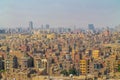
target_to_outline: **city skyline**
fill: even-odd
[[[95,24],[96,27],[104,27],[108,26],[113,27],[119,25],[120,15],[120,9],[119,11],[120,5],[119,6],[120,1],[118,0],[99,0],[101,1],[95,0],[75,0],[77,1],[69,0],[31,0],[26,0],[22,1],[16,0],[1,0],[0,3],[0,27],[10,27],[8,28],[14,27],[12,28],[19,27],[26,27],[30,26],[28,24],[29,21],[33,21],[35,27],[39,27],[43,24],[49,24],[52,26],[56,27],[63,26],[61,27],[68,26],[73,26],[75,25],[79,27],[87,27],[87,25],[92,23]]]

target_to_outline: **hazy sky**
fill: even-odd
[[[13,27],[18,27],[22,26],[24,27],[28,27],[28,23],[29,21],[33,21],[34,25],[40,27],[42,23],[43,24],[49,24],[53,26],[70,26],[74,25],[84,27],[82,26],[87,26],[87,24],[92,23],[96,25],[97,26],[115,26],[119,24],[120,24],[120,0],[0,0],[0,26]]]

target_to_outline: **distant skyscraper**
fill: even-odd
[[[94,24],[88,24],[88,28],[89,30],[94,32],[95,31]]]
[[[31,20],[29,23],[29,29],[32,30],[33,28],[33,22]]]
[[[46,29],[49,29],[50,25],[49,27],[49,24],[46,24]]]
[[[94,30],[94,24],[88,24],[88,29],[93,30]]]
[[[22,28],[20,27],[18,28],[17,29],[18,32],[22,32]]]
[[[41,26],[41,29],[44,29],[43,23]]]

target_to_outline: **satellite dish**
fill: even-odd
[[[68,75],[72,78],[73,76],[73,74]]]

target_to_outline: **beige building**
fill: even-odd
[[[88,74],[87,73],[87,61],[85,60],[80,60],[80,71],[82,75]]]

